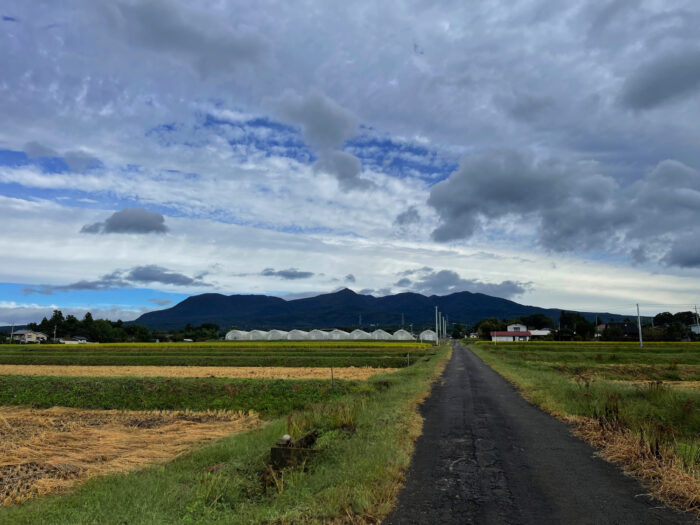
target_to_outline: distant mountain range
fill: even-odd
[[[406,328],[412,323],[414,330],[433,327],[435,323],[435,306],[448,317],[450,321],[470,325],[484,318],[493,317],[506,319],[542,313],[557,321],[561,310],[524,305],[505,299],[479,293],[459,292],[444,296],[426,296],[415,293],[403,293],[381,297],[358,294],[347,288],[337,292],[288,301],[278,297],[262,295],[226,295],[211,293],[192,296],[172,307],[143,314],[133,322],[154,329],[168,330],[183,328],[186,324],[199,325],[206,322],[218,324],[223,330],[233,327],[241,329],[299,329],[370,326],[399,327],[403,321]],[[605,313],[579,312],[591,321],[597,315],[605,319],[623,319],[621,315]]]

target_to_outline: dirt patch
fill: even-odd
[[[64,376],[77,377],[123,377],[127,376],[144,377],[207,377],[230,378],[292,379],[330,379],[331,369],[326,367],[227,367],[205,366],[94,366],[30,365],[0,365],[0,375]],[[333,368],[333,374],[336,379],[359,380],[367,380],[371,375],[390,373],[398,370],[393,368],[351,367]]]
[[[24,501],[34,496],[63,491],[88,478],[106,474],[132,471],[154,463],[163,463],[188,450],[194,444],[259,427],[262,423],[254,413],[245,414],[221,411],[199,412],[134,412],[110,410],[99,411],[62,408],[39,410],[16,407],[0,407],[0,506],[6,506]]]

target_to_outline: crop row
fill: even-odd
[[[78,365],[143,366],[258,366],[265,367],[269,366],[288,367],[356,367],[399,368],[408,365],[408,360],[406,356],[333,357],[315,356],[235,356],[231,357],[201,356],[177,356],[161,355],[157,356],[121,355],[52,355],[47,356],[27,354],[28,355],[0,355],[0,364],[33,365]]]
[[[279,416],[315,403],[337,398],[349,393],[374,391],[374,383],[351,381],[335,381],[334,386],[328,380],[285,380],[190,378],[165,379],[119,378],[81,378],[14,376],[0,376],[0,405],[25,405],[41,408],[57,406],[91,409],[156,410],[221,410],[244,411],[253,410],[265,416]]]
[[[434,346],[426,343],[403,341],[327,341],[290,341],[232,341],[189,343],[118,343],[73,345],[53,344],[31,345],[22,348],[39,349],[83,349],[90,350],[129,349],[174,350],[223,349],[250,349],[273,348],[304,349],[314,350],[319,348],[332,349],[394,349],[398,350],[408,348],[413,349],[428,348]],[[15,349],[20,345],[14,345],[1,344],[0,350]]]

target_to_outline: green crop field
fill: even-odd
[[[660,458],[662,466],[676,465],[695,480],[687,483],[693,490],[678,489],[680,506],[697,509],[696,493],[700,478],[700,382],[700,343],[649,343],[640,348],[638,343],[598,342],[584,343],[529,342],[525,343],[479,343],[470,346],[485,362],[516,385],[528,399],[548,411],[556,414],[585,417],[597,422],[598,437],[604,445],[613,430],[630,435],[643,453],[633,458],[630,451],[629,461],[624,460],[625,453],[616,452],[625,466],[632,471],[641,468],[639,458],[646,454]],[[660,471],[645,477],[662,479]]]
[[[365,366],[383,368],[399,368],[411,363],[406,354],[412,354],[417,358],[434,347],[426,344],[406,342],[321,341],[317,342],[301,341],[271,341],[264,342],[178,343],[152,343],[85,345],[0,345],[0,364],[29,365],[83,365],[204,366],[272,366],[295,367],[332,367]]]

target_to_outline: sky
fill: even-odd
[[[189,295],[208,292],[276,295],[290,299],[347,288],[378,296],[406,291],[441,295],[462,291],[480,292],[538,306],[628,314],[641,302],[643,314],[687,309],[700,300],[700,8],[698,1],[594,1],[324,2],[128,1],[6,2],[0,8],[0,323],[36,321],[56,307],[66,313],[129,320],[149,310],[172,306]]]

